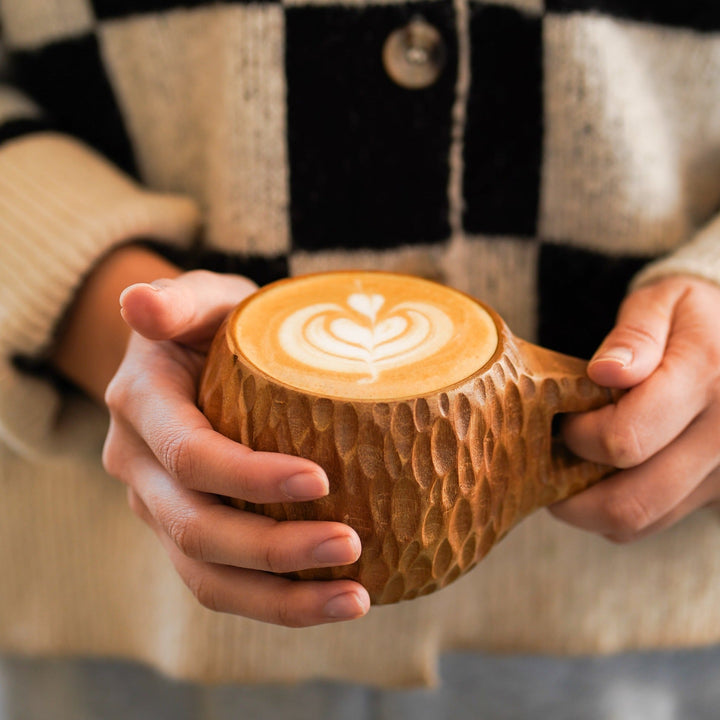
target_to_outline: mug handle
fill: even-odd
[[[562,440],[556,427],[556,419],[559,414],[591,411],[617,401],[623,392],[602,387],[593,382],[587,375],[587,361],[547,349],[514,337],[529,376],[535,386],[545,426],[543,430],[549,450],[544,453],[540,479],[548,489],[546,505],[562,500],[588,487],[613,472],[615,468],[582,459],[570,451]]]

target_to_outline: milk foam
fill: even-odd
[[[335,303],[318,303],[299,309],[285,319],[278,331],[280,345],[289,356],[310,367],[344,373],[355,377],[358,383],[376,382],[384,369],[395,368],[419,362],[442,349],[454,335],[454,324],[450,317],[438,307],[419,301],[409,301],[386,307],[386,298],[380,293],[351,293],[343,305]]]
[[[377,400],[413,397],[455,384],[468,378],[491,358],[498,345],[498,334],[494,321],[486,309],[466,295],[428,280],[389,273],[354,271],[323,273],[290,279],[267,286],[249,298],[234,314],[227,333],[235,355],[241,355],[260,371],[287,385],[327,397]]]

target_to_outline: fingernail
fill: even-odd
[[[354,562],[358,558],[360,551],[356,538],[352,536],[343,536],[329,539],[323,542],[314,549],[313,554],[314,561],[321,565],[326,564],[332,565],[343,564]]]
[[[347,619],[363,615],[367,610],[365,604],[355,592],[348,592],[336,596],[330,599],[324,607],[323,611],[325,616],[329,618],[340,619]]]
[[[122,309],[125,296],[130,291],[134,288],[141,286],[147,287],[149,289],[158,292],[162,290],[162,288],[151,283],[135,283],[127,287],[122,291],[119,297],[119,302]]]
[[[298,501],[315,499],[326,495],[329,491],[329,485],[326,478],[316,473],[299,473],[288,478],[284,481],[282,488],[285,493],[290,499]]]
[[[619,364],[622,367],[628,367],[632,362],[634,356],[631,349],[623,347],[616,347],[605,349],[597,353],[591,360],[592,363],[603,362],[611,362]]]

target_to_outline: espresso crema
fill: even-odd
[[[494,321],[485,309],[466,295],[433,282],[414,277],[377,272],[335,272],[295,278],[270,285],[249,298],[232,317],[228,329],[232,347],[261,371],[279,381],[298,389],[336,398],[386,400],[422,395],[456,384],[476,372],[491,358],[497,346],[498,336]]]

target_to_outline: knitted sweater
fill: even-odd
[[[202,609],[176,575],[154,536],[126,507],[124,488],[101,470],[99,456],[107,420],[104,411],[36,371],[73,293],[97,259],[118,243],[142,239],[183,265],[246,273],[262,283],[285,274],[350,267],[388,269],[433,277],[479,297],[496,308],[519,337],[587,357],[610,327],[627,285],[678,272],[720,281],[720,8],[714,0],[424,0],[270,0],[244,3],[191,0],[0,0],[6,82],[0,92],[0,649],[25,653],[110,655],[143,661],[174,675],[208,682],[342,678],[383,685],[432,682],[437,654],[445,648],[583,653],[710,643],[720,641],[720,524],[707,510],[635,545],[618,547],[537,513],[517,528],[474,571],[434,596],[374,609],[361,621],[297,630],[275,627]]]

